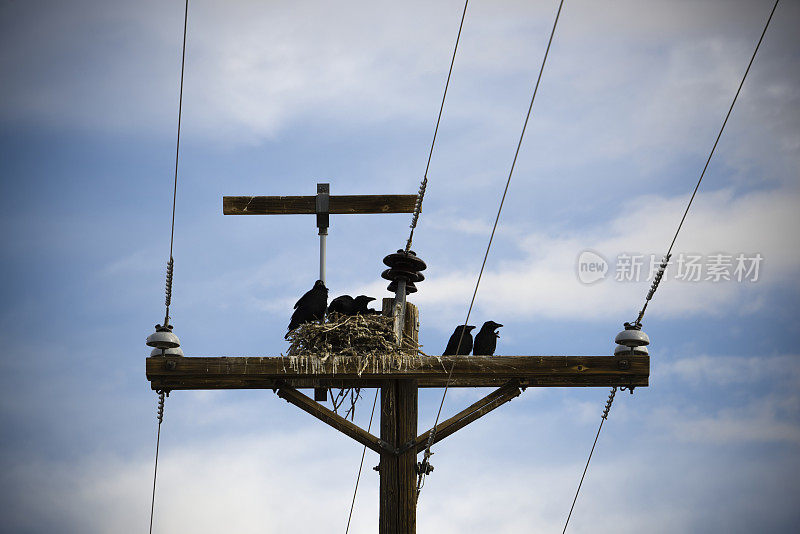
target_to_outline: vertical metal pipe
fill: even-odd
[[[404,328],[406,297],[406,281],[402,279],[397,281],[397,289],[395,294],[395,298],[393,314],[394,318],[394,331],[398,346],[402,346],[402,339]]]
[[[320,228],[319,232],[320,242],[320,259],[319,272],[320,270],[319,279],[322,280],[326,285],[326,266],[327,244],[327,234],[328,236],[327,228]]]
[[[320,274],[319,279],[326,284],[326,239],[328,234],[329,218],[330,183],[317,183],[317,194],[315,204],[316,222],[319,230],[320,242]]]

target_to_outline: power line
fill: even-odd
[[[179,111],[178,115],[176,149],[173,193],[173,197],[170,243],[170,249],[167,274],[166,293],[166,310],[164,326],[169,326],[169,309],[171,302],[172,283],[174,263],[173,254],[176,203],[179,161],[179,154],[181,127],[182,109],[182,98],[184,83],[185,61],[188,19],[188,6],[189,0],[185,0],[184,24],[180,81],[179,98]]]
[[[460,348],[476,297],[497,227],[513,174],[527,126],[530,118],[533,106],[538,90],[554,36],[564,1],[560,0],[558,8],[541,65],[516,149],[492,230],[473,293],[458,343],[455,347]],[[449,372],[442,397],[433,428],[430,434],[424,455],[423,464],[426,464],[431,454],[430,449],[436,433],[438,423],[453,371],[454,363]],[[424,474],[418,484],[418,493],[421,486],[424,482]]]
[[[598,430],[595,437],[582,475],[566,521],[562,533],[563,534],[565,533],[575,505],[591,459],[601,431],[604,422],[607,418],[617,390],[615,385],[611,390],[604,410]]]
[[[675,243],[713,155],[745,81],[779,2],[776,0],[768,18],[743,76],[717,136],[695,187],[668,249],[646,297],[645,303],[634,324],[640,325],[648,305],[659,285],[669,261]],[[606,419],[617,388],[613,387],[609,396],[603,416],[590,451],[589,455],[567,518],[562,533],[565,533],[579,494],[601,430]]]
[[[655,292],[671,257],[672,250],[701,183],[732,111],[764,37],[779,2],[779,0],[776,0],[768,18],[736,92],[717,136],[706,161],[699,178],[677,228],[672,240],[660,266],[659,271],[647,296],[644,305],[639,314],[635,324],[640,324],[647,307]]]
[[[151,502],[150,523],[149,531],[152,534],[154,511],[158,462],[160,442],[160,435],[161,425],[163,421],[163,417],[165,398],[165,391],[158,391],[159,398],[157,416],[158,421],[157,440],[155,457],[154,474],[152,494]]]
[[[434,148],[448,88],[458,47],[469,0],[466,0],[465,3],[449,69],[440,108],[437,119],[434,133],[427,161],[423,179],[420,185],[410,227],[411,231],[405,249],[407,254],[411,247],[415,227],[416,228],[428,180],[427,176]]]
[[[185,0],[183,37],[182,50],[177,132],[175,166],[173,189],[173,202],[172,209],[169,259],[167,265],[165,292],[165,317],[163,325],[163,329],[172,329],[169,325],[169,310],[171,302],[174,265],[173,252],[176,202],[179,155],[182,109],[182,98],[184,81],[185,61],[188,20],[188,6],[189,0]],[[163,416],[165,397],[166,391],[158,391],[159,398],[158,407],[158,422],[157,439],[154,466],[154,473],[152,493],[149,531],[152,533],[153,524],[160,441],[160,433]]]
[[[353,511],[363,466],[366,449],[366,444],[363,449],[356,482],[352,501],[347,523],[346,532],[345,534],[348,534]],[[367,432],[370,431],[378,396],[380,389],[376,388],[376,390],[369,422]]]

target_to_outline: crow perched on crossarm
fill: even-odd
[[[473,343],[473,337],[471,332],[476,326],[470,326],[458,325],[451,336],[443,355],[469,355],[472,349]],[[461,339],[461,342],[459,346],[459,339]]]
[[[305,323],[323,319],[327,305],[328,289],[321,280],[317,280],[312,289],[307,292],[299,299],[295,305],[288,329],[292,331],[300,325]],[[288,338],[288,331],[285,337]]]
[[[499,336],[496,330],[504,325],[492,321],[488,321],[483,324],[483,326],[475,337],[473,355],[493,355],[496,348],[496,341]]]

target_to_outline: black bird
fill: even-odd
[[[337,312],[344,315],[353,315],[355,308],[355,299],[349,295],[342,295],[332,300],[327,310],[329,314],[333,312]]]
[[[327,304],[328,290],[321,280],[317,280],[312,289],[305,293],[295,304],[294,309],[288,328],[290,332],[303,323],[311,322],[317,320],[321,320],[324,316]],[[288,338],[288,331],[285,337]]]
[[[370,297],[365,295],[358,295],[354,300],[354,314],[375,314],[380,313],[367,307],[370,302],[376,300],[374,297]]]
[[[365,295],[358,295],[355,299],[348,295],[343,295],[333,299],[328,307],[328,313],[337,312],[341,314],[350,316],[360,314],[372,314],[379,313],[367,307],[369,302],[376,299]]]
[[[496,330],[504,325],[492,321],[488,321],[483,324],[483,326],[475,337],[473,355],[493,355],[496,348],[496,341],[499,336]]]
[[[469,355],[472,349],[473,343],[473,337],[470,331],[476,327],[474,326],[470,326],[458,325],[451,336],[443,355]],[[461,343],[459,345],[459,339],[461,339]]]

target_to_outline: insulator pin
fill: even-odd
[[[392,281],[388,288],[389,291],[396,292],[399,281],[406,281],[406,293],[415,293],[417,290],[413,283],[424,280],[424,276],[419,272],[426,269],[426,265],[424,261],[417,257],[413,251],[406,252],[401,249],[395,253],[387,255],[382,261],[389,269],[384,270],[381,275],[384,279]]]
[[[630,346],[620,345],[618,344],[615,348],[614,352],[614,356],[624,356],[628,355],[641,356],[646,356],[650,354],[646,346],[628,347]]]

